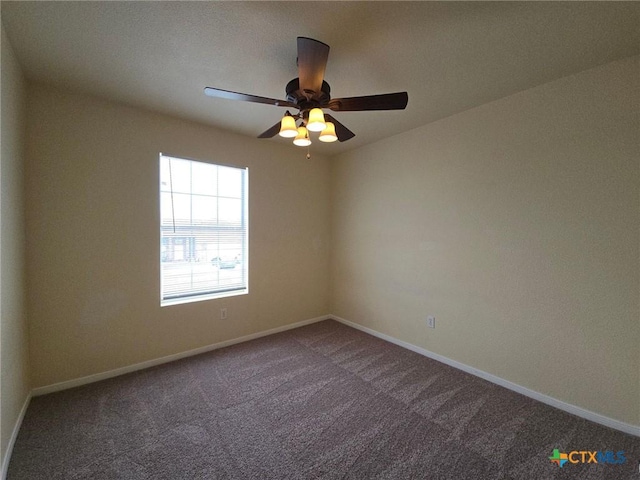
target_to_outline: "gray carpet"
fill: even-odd
[[[591,423],[333,321],[326,321],[86,386],[32,399],[18,437],[9,466],[8,479],[456,479],[582,479],[639,480],[640,439]],[[625,451],[625,464],[565,464],[562,468],[548,460],[555,448],[567,453],[572,450]]]

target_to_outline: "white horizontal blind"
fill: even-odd
[[[161,298],[163,305],[247,293],[248,283],[248,243],[247,192],[248,172],[246,168],[231,167],[166,156],[160,154],[160,165]]]

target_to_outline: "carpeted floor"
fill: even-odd
[[[398,479],[582,479],[639,480],[640,439],[583,420],[346,326],[329,320],[135,373],[54,394],[33,398],[18,436],[9,467],[8,479]],[[562,468],[550,461],[554,448],[566,453],[575,450],[624,452],[625,464],[565,463]]]

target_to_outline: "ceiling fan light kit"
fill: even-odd
[[[319,132],[323,131],[326,127],[323,111],[319,108],[315,107],[317,108],[313,108],[309,111],[309,115],[307,123],[307,130],[315,132]]]
[[[292,138],[297,136],[298,134],[295,118],[287,111],[281,120],[281,124],[280,128],[279,135],[285,138]]]
[[[296,146],[308,146],[312,143],[309,137],[307,128],[306,127],[301,125],[297,130],[298,133],[293,142]]]
[[[312,143],[308,132],[320,132],[319,140],[323,142],[347,141],[356,135],[332,116],[323,112],[324,108],[336,111],[402,110],[406,108],[408,101],[408,93],[404,92],[334,99],[330,95],[330,85],[323,79],[330,47],[325,43],[306,37],[297,37],[297,55],[298,77],[291,80],[285,87],[286,100],[281,100],[240,93],[209,87],[205,87],[205,94],[212,97],[266,104],[297,109],[298,113],[293,115],[287,110],[282,120],[258,136],[258,138],[270,138],[277,135],[287,138],[295,137],[293,143],[298,146],[308,146]]]
[[[326,127],[321,133],[319,137],[320,141],[327,143],[333,142],[338,140],[338,137],[336,135],[335,128],[334,124],[330,122],[326,122]]]

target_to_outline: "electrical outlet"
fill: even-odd
[[[427,326],[430,328],[434,328],[436,327],[435,322],[435,316],[430,316],[432,315],[428,316],[427,317]]]
[[[222,320],[227,319],[227,308],[221,308],[220,311],[220,319]]]

